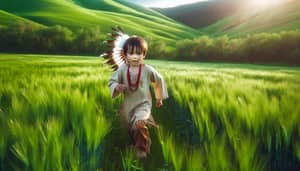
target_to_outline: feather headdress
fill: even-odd
[[[124,32],[119,26],[115,28],[112,28],[113,32],[108,34],[111,38],[111,39],[104,42],[107,44],[110,49],[109,51],[100,55],[100,56],[105,58],[106,59],[106,63],[112,66],[112,68],[115,72],[123,63],[126,63],[126,60],[125,55],[123,51],[123,47],[126,41],[130,36],[124,33]]]

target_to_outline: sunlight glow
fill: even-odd
[[[162,0],[164,1],[155,2],[151,4],[147,5],[147,7],[162,8],[168,8],[175,7],[181,5],[189,4],[198,2],[203,1],[209,1],[207,0]]]
[[[259,8],[265,8],[275,5],[277,5],[285,1],[286,0],[249,0],[249,5],[252,6]]]

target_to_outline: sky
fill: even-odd
[[[127,1],[139,4],[144,6],[151,7],[155,7],[164,8],[173,7],[181,5],[193,3],[203,1],[209,1],[207,0],[127,0]]]

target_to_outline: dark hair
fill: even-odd
[[[139,54],[143,54],[145,57],[148,49],[148,47],[147,43],[143,38],[136,36],[131,36],[131,37],[127,39],[123,47],[124,52],[125,56],[127,53],[131,54],[135,53]]]

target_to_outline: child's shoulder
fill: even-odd
[[[156,69],[152,66],[147,64],[144,64],[144,66],[147,70],[152,71]]]

